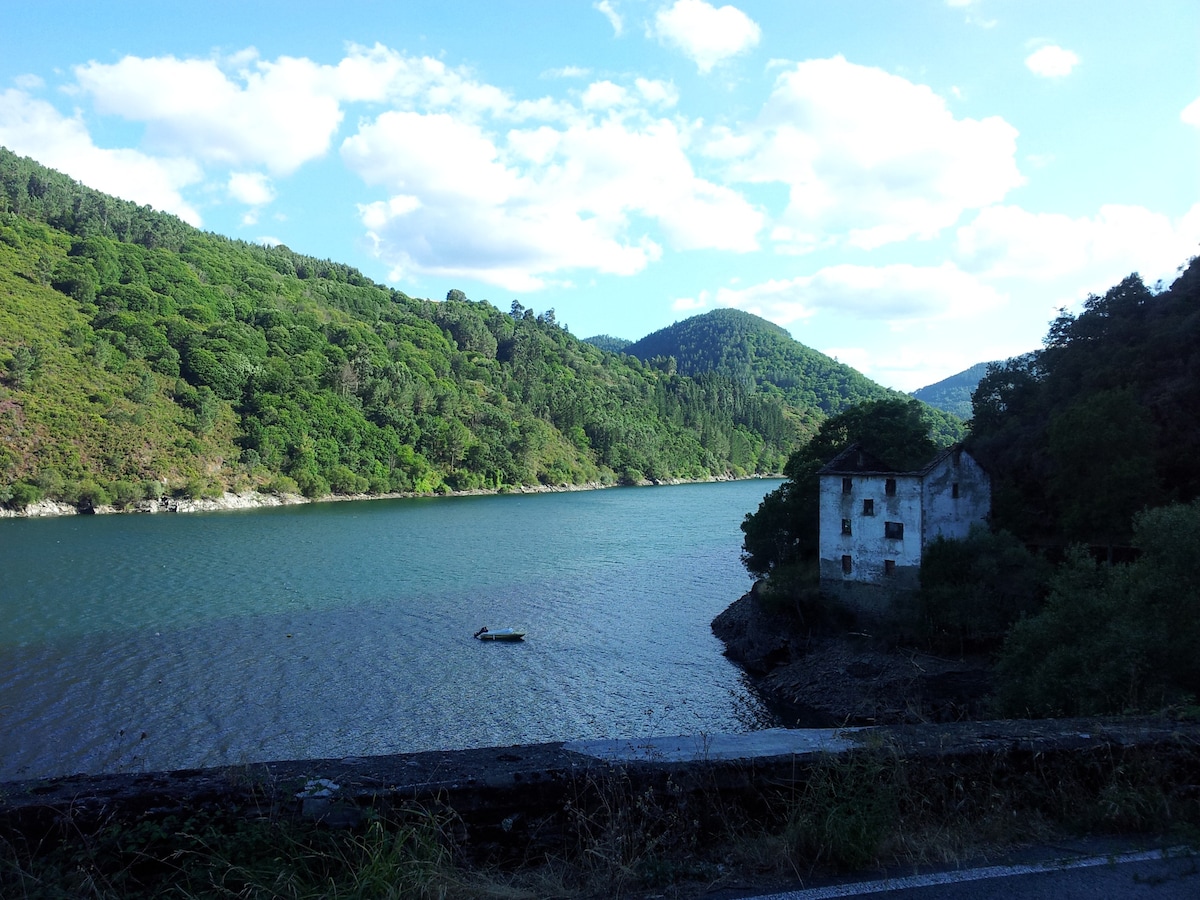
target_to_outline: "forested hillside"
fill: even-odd
[[[1134,533],[1133,515],[1142,509],[1200,498],[1200,304],[1200,263],[1195,259],[1168,289],[1154,294],[1133,274],[1101,296],[1090,296],[1078,317],[1064,312],[1052,323],[1041,351],[990,366],[973,397],[972,449],[993,475],[995,523],[1030,541],[1058,543],[1081,541],[1097,545],[1128,545]]]
[[[825,413],[799,395],[760,391],[755,383],[723,369],[686,376],[581,342],[557,324],[552,309],[538,314],[515,301],[506,313],[452,290],[445,301],[420,300],[374,283],[349,266],[197,231],[176,218],[92,191],[68,178],[0,148],[0,502],[16,507],[44,497],[85,504],[123,503],[168,493],[194,496],[250,488],[320,494],[442,490],[775,472]],[[808,389],[828,408],[839,408],[877,385],[839,368],[834,386]]]
[[[826,416],[836,414],[864,401],[905,397],[874,382],[857,371],[793,339],[785,329],[755,315],[738,310],[723,308],[673,324],[625,347],[624,351],[658,368],[687,375],[714,372],[772,396],[777,396],[793,407],[813,411],[807,425],[813,432]],[[931,409],[930,416],[935,435],[946,442],[961,438],[963,431],[959,419]]]
[[[962,419],[969,419],[972,414],[971,398],[979,382],[993,363],[983,362],[931,385],[926,386],[912,392],[911,396],[941,410],[948,412]]]

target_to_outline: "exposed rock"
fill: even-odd
[[[772,613],[762,605],[760,595],[762,582],[758,582],[750,592],[744,595],[713,620],[712,631],[726,646],[725,654],[755,676],[763,676],[777,667],[790,661],[792,657],[791,647],[793,636],[791,623],[786,617]]]
[[[736,601],[712,622],[713,633],[726,644],[726,655],[752,675],[765,700],[793,724],[811,726],[841,724],[858,725],[953,721],[986,717],[991,686],[989,663],[983,658],[947,659],[896,646],[862,633],[803,633],[791,618],[768,611],[753,591]]]

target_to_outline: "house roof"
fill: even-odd
[[[938,464],[952,453],[962,449],[962,444],[955,444],[940,451],[928,462],[920,468],[912,470],[896,470],[862,448],[861,444],[854,443],[835,457],[818,471],[818,475],[850,475],[854,474],[923,476],[934,469]]]

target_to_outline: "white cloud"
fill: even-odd
[[[600,12],[607,18],[614,32],[615,36],[620,37],[623,33],[623,21],[621,15],[619,14],[610,0],[602,0],[593,4],[593,8]]]
[[[579,115],[571,126],[512,129],[502,136],[450,115],[391,111],[364,125],[341,146],[344,162],[370,184],[382,185],[391,197],[359,208],[378,254],[400,274],[431,273],[472,277],[518,290],[536,289],[565,270],[582,269],[626,275],[640,271],[661,257],[662,245],[650,232],[656,229],[677,249],[755,250],[763,216],[735,191],[697,177],[684,150],[688,137],[672,121],[635,116],[630,119],[609,117],[597,123]],[[619,96],[605,87],[611,100]]]
[[[671,308],[675,311],[693,314],[700,310],[707,308],[712,303],[712,295],[708,290],[702,289],[696,297],[678,298],[672,301]]]
[[[1028,56],[1025,60],[1026,67],[1037,76],[1049,78],[1060,78],[1069,75],[1080,62],[1080,58],[1074,52],[1055,45],[1047,45],[1041,47]]]
[[[627,101],[627,93],[626,89],[610,81],[606,80],[590,84],[581,98],[582,105],[588,109],[604,109],[624,105]]]
[[[96,147],[80,116],[66,118],[49,104],[16,89],[0,92],[0,143],[16,153],[34,158],[40,163],[63,172],[95,189],[173,214],[194,225],[201,225],[201,217],[195,208],[183,199],[181,189],[198,181],[203,177],[199,167],[186,159],[155,157],[133,150]]]
[[[955,119],[943,99],[928,88],[876,69],[853,64],[840,57],[802,62],[780,75],[757,123],[741,132],[715,131],[707,153],[730,161],[730,175],[735,181],[785,184],[790,198],[771,235],[783,252],[806,252],[836,241],[867,249],[911,238],[930,238],[955,223],[963,211],[992,204],[1024,181],[1015,164],[1016,130],[1001,118]]]
[[[1015,206],[997,206],[982,210],[973,222],[957,230],[955,254],[964,268],[990,279],[1010,278],[1070,285],[1072,293],[1101,292],[1136,270],[1150,283],[1160,278],[1168,279],[1178,266],[1195,253],[1200,237],[1200,203],[1176,221],[1142,207],[1110,204],[1102,206],[1095,216],[1074,218],[1062,214],[1032,213]]]
[[[661,40],[679,50],[696,63],[701,73],[707,73],[716,65],[727,59],[747,51],[757,45],[761,36],[761,28],[742,11],[729,5],[716,8],[701,0],[677,0],[672,5],[659,11],[655,17],[654,33]]]
[[[89,63],[74,70],[80,89],[92,96],[98,112],[145,123],[149,145],[169,153],[187,155],[230,166],[260,165],[277,174],[289,174],[306,162],[324,154],[342,118],[337,98],[326,89],[327,73],[309,60],[282,57],[274,62],[256,60],[253,65],[230,75],[215,60],[126,57],[114,64]]]
[[[885,320],[896,326],[927,321],[972,317],[1002,305],[1005,299],[999,292],[949,262],[935,267],[923,267],[905,264],[879,266],[837,265],[823,268],[812,275],[767,282],[741,289],[719,288],[716,297],[717,304],[746,310],[783,325],[824,312],[866,320]]]
[[[1180,118],[1184,123],[1200,129],[1200,98],[1197,98],[1185,107],[1180,114]]]
[[[650,105],[666,107],[670,108],[676,106],[679,100],[679,93],[674,84],[670,82],[640,78],[635,78],[635,86],[644,101]]]
[[[275,200],[275,192],[270,180],[265,174],[253,172],[235,172],[230,174],[227,184],[227,190],[232,197],[239,202],[251,206],[263,206]]]
[[[549,70],[543,73],[543,77],[552,78],[571,79],[584,78],[589,75],[590,70],[586,68],[577,66],[565,66],[560,68]]]

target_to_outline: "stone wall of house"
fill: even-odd
[[[924,476],[922,487],[923,520],[921,528],[922,546],[939,536],[956,539],[966,538],[972,525],[986,523],[991,510],[991,485],[989,477],[969,453],[956,451],[949,454],[931,471]]]
[[[852,475],[822,475],[820,481],[820,560],[822,581],[864,583],[882,585],[891,583],[906,584],[920,565],[922,525],[922,490],[920,478],[916,475],[870,474],[856,473]],[[888,483],[894,482],[894,491],[889,494]]]

